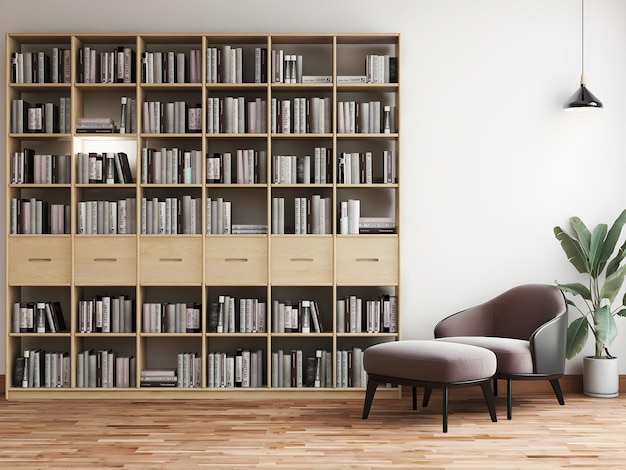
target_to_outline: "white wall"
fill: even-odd
[[[552,233],[553,226],[566,224],[568,216],[578,215],[590,225],[612,221],[626,205],[626,47],[626,3],[622,0],[586,0],[585,59],[587,86],[606,104],[603,112],[571,115],[560,110],[563,102],[577,89],[580,71],[580,1],[574,0],[324,0],[302,2],[285,0],[149,0],[90,2],[74,0],[2,2],[0,33],[17,32],[401,32],[402,36],[402,86],[403,230],[402,298],[404,338],[431,338],[434,324],[447,314],[483,301],[513,285],[530,282],[578,281]],[[611,352],[626,357],[626,321],[619,319],[620,334]],[[568,362],[568,373],[580,373],[581,357]],[[4,61],[0,61],[0,90],[4,90]],[[5,129],[4,113],[0,113],[0,128]],[[619,370],[626,374],[626,359]]]

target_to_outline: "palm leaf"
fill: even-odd
[[[590,273],[593,278],[597,278],[599,273],[598,268],[608,228],[607,224],[598,224],[594,229],[591,236],[591,240],[589,252],[589,259]]]
[[[609,230],[603,248],[598,266],[598,273],[604,269],[605,264],[612,254],[616,246],[623,227],[626,222],[626,208],[617,218]],[[607,275],[611,274],[616,269],[615,265],[610,273],[607,270]],[[619,250],[623,253],[622,249]]]
[[[577,355],[583,348],[587,340],[589,325],[585,317],[579,317],[568,326],[567,333],[567,340],[566,355],[567,359],[571,359]]]
[[[577,234],[577,238],[584,253],[588,256],[591,242],[591,234],[586,226],[579,217],[574,216],[569,219],[571,225]]]
[[[617,294],[621,288],[623,284],[624,280],[626,276],[626,266],[623,266],[606,278],[600,292],[600,298],[609,299],[610,304],[612,304]]]
[[[617,253],[615,257],[608,263],[606,273],[607,276],[615,272],[623,260],[626,255],[626,240],[623,245],[619,248]]]
[[[593,314],[595,334],[596,339],[602,342],[605,346],[609,346],[617,336],[617,327],[613,315],[612,315],[608,306],[603,306],[596,309]]]
[[[588,287],[580,283],[572,283],[568,284],[557,284],[557,287],[566,292],[575,295],[579,295],[585,299],[585,300],[592,301],[591,293]]]
[[[578,240],[574,239],[561,228],[557,226],[554,229],[555,237],[559,240],[563,249],[571,264],[577,269],[579,273],[589,273],[588,259]]]

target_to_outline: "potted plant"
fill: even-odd
[[[616,302],[626,276],[626,265],[622,264],[626,256],[626,241],[616,250],[626,218],[626,210],[624,210],[609,229],[607,224],[598,224],[591,232],[580,218],[573,216],[569,220],[573,233],[569,234],[558,226],[554,227],[554,233],[570,262],[580,273],[585,275],[587,279],[586,283],[556,284],[561,290],[577,299],[578,303],[568,298],[567,303],[581,314],[568,326],[566,358],[570,359],[576,356],[587,342],[589,331],[593,334],[595,345],[595,355],[583,358],[583,392],[589,396],[612,397],[617,396],[619,391],[619,376],[617,366],[617,359],[610,354],[608,348],[617,336],[616,316],[626,316],[626,295]]]

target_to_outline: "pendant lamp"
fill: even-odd
[[[567,101],[563,106],[563,109],[567,111],[579,111],[591,109],[602,109],[603,105],[601,101],[586,87],[584,75],[584,0],[581,0],[581,70],[580,87]]]

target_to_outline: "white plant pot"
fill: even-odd
[[[583,357],[583,393],[588,396],[603,398],[610,398],[619,396],[619,375],[617,358],[596,358],[591,356]]]

